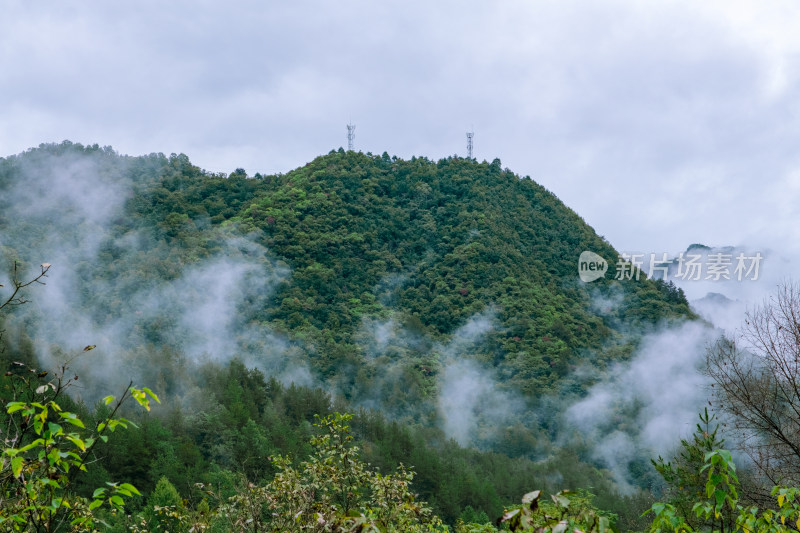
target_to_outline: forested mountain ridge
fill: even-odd
[[[502,357],[522,380],[550,383],[568,371],[567,364],[580,350],[599,346],[621,323],[641,325],[690,314],[684,298],[678,292],[646,280],[616,283],[612,267],[604,280],[585,287],[577,279],[577,258],[583,250],[592,250],[614,262],[619,254],[578,216],[542,186],[500,168],[500,161],[478,163],[464,158],[447,158],[435,163],[422,158],[409,161],[342,152],[326,155],[288,174],[269,180],[268,190],[258,195],[241,214],[231,219],[245,229],[263,232],[263,244],[287,261],[293,269],[293,284],[282,292],[281,306],[271,315],[294,329],[331,332],[352,332],[362,314],[385,314],[388,308],[402,313],[434,336],[451,334],[462,322],[488,305],[496,306],[503,333],[495,339]],[[626,302],[605,315],[592,309],[592,295],[607,295],[618,290]],[[375,302],[375,287],[381,288],[387,276],[400,277],[384,302]]]
[[[539,486],[550,487],[549,478],[613,489],[609,476],[595,469],[588,448],[554,445],[558,412],[552,409],[531,410],[543,398],[580,395],[608,364],[628,357],[642,334],[664,322],[692,317],[683,294],[672,286],[646,280],[613,280],[616,251],[555,196],[531,180],[502,169],[498,159],[489,164],[455,157],[434,161],[334,151],[284,175],[209,174],[191,163],[186,155],[121,156],[111,149],[63,142],[0,159],[0,255],[7,271],[35,272],[40,261],[52,264],[44,287],[33,295],[35,302],[4,314],[4,359],[51,369],[68,359],[81,379],[75,397],[91,404],[132,378],[154,389],[170,407],[124,438],[111,439],[98,479],[125,479],[149,493],[162,475],[171,479],[185,498],[201,501],[193,482],[241,474],[251,481],[268,479],[275,468],[262,466],[271,453],[305,454],[314,414],[370,407],[413,428],[391,425],[373,412],[361,411],[354,426],[370,462],[389,468],[401,461],[418,470],[417,488],[450,523],[470,506],[495,514],[534,477]],[[583,250],[598,252],[611,266],[605,277],[587,285],[578,280],[577,261]],[[75,360],[71,355],[90,343],[98,349]],[[634,457],[631,471],[642,472],[647,458]],[[574,371],[576,366],[595,368],[596,377]],[[493,453],[467,450],[457,444],[490,449]]]
[[[228,176],[209,174],[192,165],[185,155],[119,156],[109,148],[87,147],[66,142],[0,160],[0,184],[9,202],[31,187],[26,174],[53,172],[47,166],[72,165],[71,176],[53,174],[53,187],[74,187],[75,173],[86,172],[71,202],[38,210],[27,207],[10,220],[11,205],[0,218],[7,260],[36,261],[26,254],[48,240],[86,242],[85,231],[94,234],[97,257],[82,257],[78,276],[83,310],[101,321],[125,312],[129,292],[151,282],[178,278],[184,269],[205,259],[226,254],[232,237],[244,236],[265,248],[271,271],[285,273],[270,295],[249,308],[245,321],[263,323],[299,342],[310,355],[313,372],[332,378],[342,367],[360,367],[366,355],[377,355],[365,333],[364,323],[384,325],[423,342],[382,343],[382,351],[419,359],[412,368],[422,380],[436,368],[434,342],[448,338],[473,315],[490,312],[494,326],[474,355],[492,367],[502,367],[504,379],[517,389],[529,392],[551,387],[575,365],[588,360],[601,366],[605,361],[625,355],[629,338],[620,334],[635,326],[641,331],[664,320],[692,316],[685,299],[677,289],[647,280],[613,280],[617,251],[551,193],[533,181],[502,169],[499,160],[488,163],[453,157],[434,162],[423,158],[401,159],[350,152],[332,152],[284,175],[247,177],[240,168]],[[605,278],[586,285],[577,279],[577,260],[582,250],[593,250],[610,262]],[[88,215],[71,228],[59,223],[60,211],[104,209],[109,211],[99,221]],[[117,209],[89,204],[92,180],[125,199],[102,198]],[[151,343],[165,340],[155,318],[137,325]]]

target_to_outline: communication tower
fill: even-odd
[[[355,124],[348,124],[347,126],[347,130],[348,150],[352,151],[354,148],[355,128]]]

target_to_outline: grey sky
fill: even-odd
[[[465,155],[465,132],[474,127],[477,159],[501,158],[503,165],[546,186],[619,249],[646,252],[679,251],[691,242],[771,248],[795,258],[800,206],[800,5],[795,2],[679,1],[505,1],[499,2],[367,1],[245,1],[29,2],[6,0],[0,7],[0,156],[14,154],[43,142],[71,141],[112,146],[121,153],[184,152],[198,165],[211,171],[285,172],[346,143],[346,123],[356,123],[356,149],[404,157]]]

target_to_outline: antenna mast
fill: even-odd
[[[355,124],[348,124],[347,126],[347,130],[348,150],[352,151],[354,148],[355,128]]]
[[[468,132],[466,133],[467,141],[467,146],[468,158],[471,159],[473,158],[473,141],[474,133],[472,132]]]

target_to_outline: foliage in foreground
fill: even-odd
[[[401,465],[396,472],[383,475],[360,460],[359,449],[353,445],[348,424],[352,415],[335,414],[319,419],[317,425],[322,434],[311,439],[314,454],[295,468],[287,457],[276,457],[274,462],[279,471],[271,482],[261,487],[249,486],[220,507],[219,516],[232,525],[232,530],[259,532],[302,531],[433,531],[442,529],[441,522],[424,503],[417,501],[409,487],[414,474]]]
[[[677,514],[690,526],[695,529],[704,529],[714,527],[712,521],[704,520],[692,512],[695,503],[704,499],[706,487],[706,477],[703,469],[707,454],[724,446],[724,440],[718,437],[719,425],[713,425],[716,415],[709,415],[708,410],[705,409],[691,439],[682,439],[680,452],[670,461],[666,461],[661,457],[651,463],[667,484],[663,495],[667,502],[673,506]],[[728,511],[722,514],[729,525],[733,522],[732,512]]]
[[[551,496],[553,503],[540,502],[541,492],[537,490],[526,494],[522,499],[522,505],[507,511],[498,522],[507,525],[510,530],[522,532],[531,531],[546,533],[561,533],[567,531],[579,531],[589,533],[604,533],[614,531],[613,524],[616,516],[597,509],[589,503],[592,495],[562,491]]]
[[[94,446],[106,440],[106,433],[131,423],[116,414],[128,394],[148,409],[150,391],[131,388],[118,400],[108,396],[103,402],[114,407],[89,431],[79,416],[62,410],[56,399],[71,382],[63,379],[66,366],[48,385],[32,388],[40,373],[21,365],[18,374],[11,376],[17,400],[6,403],[4,425],[5,445],[2,458],[0,522],[7,531],[95,531],[104,526],[106,531],[156,532],[237,531],[253,532],[415,532],[451,530],[410,490],[413,473],[401,466],[393,473],[383,474],[362,461],[359,448],[354,445],[349,426],[352,416],[337,413],[317,419],[319,434],[311,438],[312,455],[296,465],[287,457],[277,456],[271,460],[278,473],[268,482],[256,485],[242,478],[225,492],[218,484],[200,486],[207,498],[191,510],[166,477],[161,479],[143,507],[124,500],[140,493],[131,483],[111,483],[94,491],[90,499],[74,492],[75,473],[87,471]],[[698,432],[706,437],[684,442],[685,453],[680,468],[658,464],[666,474],[680,472],[679,481],[705,482],[700,493],[688,488],[695,499],[691,506],[691,520],[685,511],[686,498],[653,504],[647,514],[654,516],[647,530],[654,533],[735,532],[784,532],[800,530],[800,488],[775,487],[772,492],[775,503],[771,508],[744,507],[740,502],[740,484],[731,453],[717,448],[703,454],[703,464],[696,464],[695,451],[716,443],[715,432],[698,426]],[[520,505],[507,509],[496,525],[458,520],[455,533],[488,533],[502,530],[543,533],[583,532],[600,533],[615,531],[616,516],[593,507],[591,493],[563,491],[551,496],[552,503],[542,498],[541,490],[525,494]],[[713,419],[706,412],[700,419],[707,424]],[[691,463],[696,465],[695,473],[689,472]],[[64,424],[76,429],[67,431]]]
[[[353,416],[335,413],[326,417],[319,417],[316,425],[321,433],[310,440],[314,451],[311,457],[296,467],[288,457],[277,456],[271,460],[279,471],[270,482],[258,485],[242,479],[232,496],[226,498],[212,485],[204,486],[207,498],[216,505],[212,513],[206,500],[202,508],[192,511],[187,509],[166,477],[160,481],[146,509],[128,520],[124,527],[133,532],[158,531],[182,532],[199,531],[232,531],[257,533],[276,532],[407,532],[448,531],[441,521],[424,502],[419,502],[409,487],[414,473],[401,466],[394,473],[382,474],[361,460],[358,447],[353,444],[348,423]]]
[[[715,450],[705,455],[705,463],[701,471],[708,471],[703,500],[695,502],[692,508],[693,514],[704,523],[710,523],[710,526],[694,529],[672,504],[655,503],[650,511],[655,517],[649,531],[656,533],[667,532],[683,533],[706,532],[780,533],[800,530],[800,501],[798,497],[799,487],[773,487],[772,494],[777,504],[774,508],[760,509],[754,506],[745,507],[740,504],[738,475],[729,450]]]
[[[93,462],[95,445],[108,440],[108,434],[119,428],[126,428],[131,422],[117,415],[120,407],[130,396],[148,411],[150,398],[159,400],[148,388],[139,389],[129,386],[118,399],[108,395],[103,401],[109,413],[89,429],[77,414],[63,410],[57,400],[77,378],[64,378],[69,369],[66,364],[44,385],[35,387],[47,373],[16,363],[16,371],[6,373],[8,390],[2,391],[13,399],[5,404],[0,432],[3,441],[0,477],[0,524],[4,531],[94,531],[98,523],[94,511],[105,506],[119,511],[124,507],[125,499],[141,493],[130,483],[109,483],[94,490],[90,498],[82,497],[73,490],[78,473],[87,471],[87,465]],[[84,351],[92,350],[93,346],[87,346]]]

